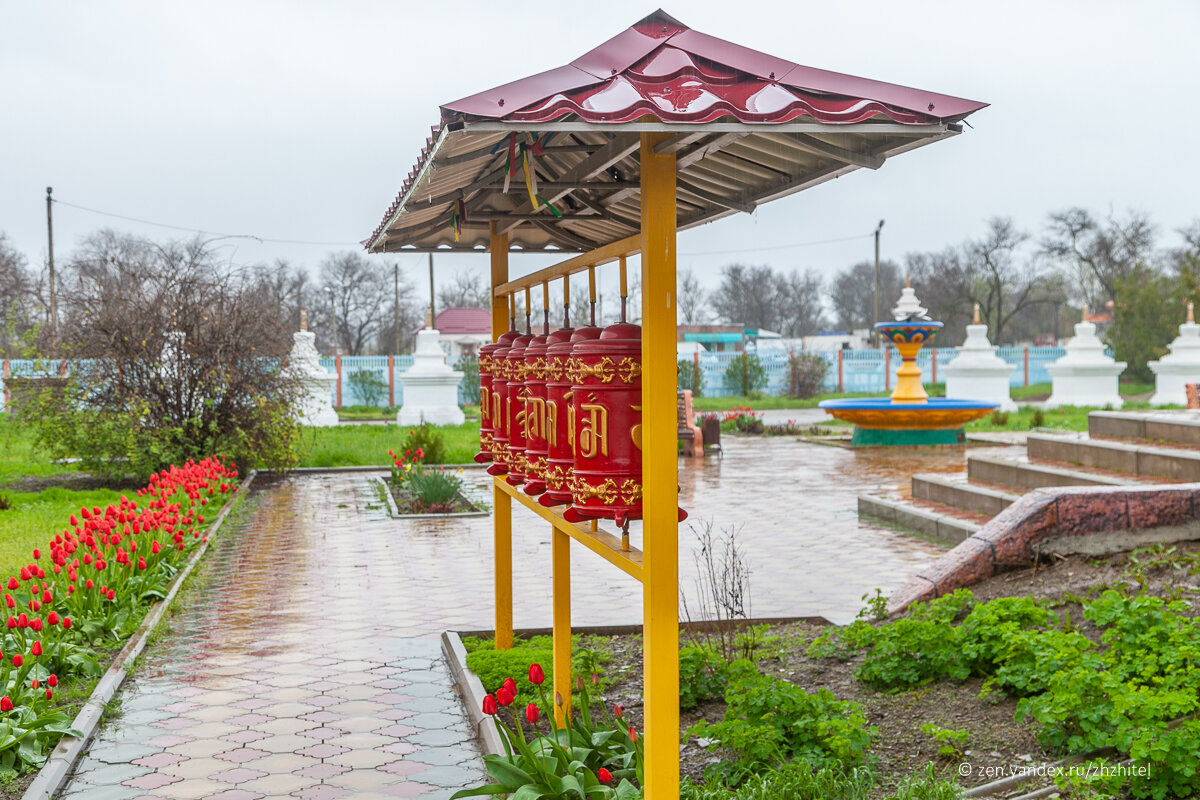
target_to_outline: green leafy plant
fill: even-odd
[[[348,380],[353,395],[361,401],[363,405],[377,407],[382,406],[388,389],[388,383],[380,378],[374,370],[361,369],[350,373]]]
[[[461,491],[462,480],[455,474],[446,472],[444,468],[411,474],[406,482],[406,486],[420,505],[430,509],[441,509],[448,508]]]
[[[961,794],[961,788],[954,782],[942,779],[939,775],[934,764],[929,763],[922,772],[910,777],[899,786],[895,795],[888,796],[887,800],[960,800]]]
[[[860,599],[864,602],[864,607],[857,613],[857,619],[880,621],[887,619],[888,615],[887,604],[887,597],[883,595],[882,590],[876,587],[874,595],[868,594],[862,595]]]
[[[1029,428],[1034,429],[1044,427],[1046,423],[1045,415],[1042,409],[1039,408],[1034,410],[1029,422]]]
[[[428,464],[444,464],[446,457],[446,449],[443,434],[435,427],[427,422],[409,429],[398,451],[403,452],[411,458],[418,452],[422,455],[416,456]]]
[[[783,765],[776,769],[747,776],[739,786],[731,789],[717,777],[713,776],[698,784],[688,779],[683,780],[680,789],[680,800],[868,800],[875,782],[873,774],[867,767],[853,767],[846,770],[834,767],[814,768],[806,762],[802,761]]]
[[[479,405],[481,396],[481,389],[478,358],[474,354],[460,357],[455,369],[463,374],[460,384],[461,395],[467,404]]]
[[[768,383],[766,372],[758,356],[752,353],[742,353],[729,362],[723,376],[725,388],[740,396],[753,397],[765,389]]]
[[[690,390],[694,398],[702,396],[705,380],[704,372],[697,362],[690,360],[679,360],[677,384],[680,391]]]
[[[925,723],[920,726],[921,732],[931,737],[938,746],[937,755],[944,759],[956,759],[961,757],[969,741],[970,735],[967,730],[960,730],[943,728],[933,723]]]
[[[679,661],[679,675],[680,709],[685,710],[692,710],[701,703],[722,698],[728,683],[728,663],[719,653],[708,647],[701,645],[688,645],[680,648]]]
[[[1009,421],[1009,413],[996,410],[990,416],[990,421],[993,425],[1000,426],[1006,426]]]
[[[810,398],[821,392],[822,386],[829,369],[829,364],[822,356],[809,353],[790,351],[788,355],[788,376],[789,382],[788,395],[794,397],[805,399]]]

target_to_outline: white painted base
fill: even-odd
[[[1118,390],[1118,377],[1126,366],[1124,362],[1117,362],[1111,365],[1079,366],[1056,363],[1046,366],[1053,379],[1051,396],[1045,404],[1046,409],[1064,406],[1110,406],[1117,410],[1124,405]]]
[[[459,425],[465,421],[465,416],[459,407],[448,408],[444,406],[411,406],[407,404],[397,412],[397,425],[402,426],[415,426],[424,423],[435,425]]]
[[[1156,373],[1156,390],[1150,399],[1150,404],[1155,406],[1172,405],[1186,406],[1187,402],[1185,387],[1187,383],[1200,383],[1200,365],[1172,364],[1157,362],[1151,362],[1147,365]]]
[[[340,424],[339,417],[330,400],[330,395],[336,376],[329,379],[313,379],[305,380],[306,395],[301,401],[297,416],[301,425],[312,427],[332,427]]]
[[[971,372],[955,373],[946,375],[946,397],[953,399],[968,399],[997,403],[1001,412],[1017,411],[1017,405],[1010,397],[1010,374],[1017,367],[1006,364],[1003,373],[999,374],[994,369],[990,374]]]
[[[445,372],[430,374],[414,374],[414,368],[399,376],[403,386],[403,405],[397,413],[397,424],[404,426],[417,425],[424,421],[436,425],[461,424],[466,419],[458,404],[458,387],[463,373],[452,371],[447,368]]]

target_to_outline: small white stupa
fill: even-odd
[[[1017,407],[1010,395],[1010,376],[1017,366],[1007,362],[996,354],[996,349],[987,338],[988,325],[981,323],[979,303],[975,303],[973,323],[966,326],[966,340],[958,349],[958,354],[941,370],[946,378],[946,397],[953,399],[972,399],[997,403],[1001,412],[1015,411]]]
[[[1200,382],[1200,324],[1195,323],[1193,303],[1189,301],[1187,305],[1187,317],[1185,323],[1179,326],[1179,335],[1169,346],[1170,353],[1157,361],[1148,362],[1148,366],[1156,376],[1156,391],[1150,399],[1150,405],[1187,405],[1185,384]]]
[[[300,424],[312,427],[327,427],[339,425],[339,418],[332,404],[331,394],[337,377],[320,366],[319,355],[315,347],[315,334],[307,330],[307,311],[301,310],[301,330],[293,334],[294,341],[293,348],[288,358],[288,365],[284,371],[285,376],[298,380],[302,388],[293,412]]]
[[[399,376],[403,389],[403,404],[397,414],[397,425],[410,426],[426,422],[436,425],[454,425],[463,423],[465,418],[458,404],[458,389],[463,373],[452,370],[446,363],[446,357],[439,343],[439,331],[433,327],[431,312],[427,311],[426,327],[418,333],[413,365]]]
[[[1066,354],[1054,363],[1047,365],[1047,369],[1052,377],[1052,393],[1046,404],[1047,408],[1066,406],[1110,406],[1116,410],[1124,404],[1118,389],[1118,378],[1126,367],[1126,362],[1118,362],[1104,353],[1105,347],[1096,335],[1096,324],[1087,321],[1088,307],[1083,305],[1083,320],[1074,326],[1075,335],[1066,347]]]

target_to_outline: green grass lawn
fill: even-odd
[[[0,511],[0,578],[19,572],[22,566],[32,562],[32,550],[36,547],[45,549],[47,544],[66,527],[71,513],[77,513],[82,506],[102,508],[118,501],[121,493],[109,490],[75,491],[58,488],[51,488],[37,493],[3,492],[12,506],[8,509]]]
[[[392,463],[387,450],[400,448],[408,431],[393,425],[358,425],[307,429],[303,435],[304,454],[299,467],[327,467],[387,465]],[[437,429],[443,436],[447,451],[446,463],[470,463],[478,450],[479,424],[476,419],[457,426],[441,426]]]

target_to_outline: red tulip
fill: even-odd
[[[515,697],[514,693],[502,686],[495,694],[496,702],[501,706],[507,707],[514,701]]]
[[[492,694],[489,694],[484,697],[482,704],[482,710],[485,714],[492,715],[497,715],[498,709],[496,699]]]
[[[631,742],[637,743],[638,735],[631,724],[628,729],[628,736]]]
[[[33,656],[38,656],[42,655],[43,651],[42,646],[40,640],[35,640],[32,645],[31,652]]]
[[[58,684],[58,680],[56,674],[51,674],[47,680],[47,684],[52,687],[56,687]]]
[[[37,690],[40,686],[40,681],[36,678],[31,679],[31,690]]]
[[[10,590],[15,590],[19,587],[19,583],[16,577],[10,577],[6,587]]]
[[[613,714],[616,719],[619,720],[623,718],[624,710],[623,705],[618,704],[613,707]]]
[[[14,667],[19,667],[23,665],[23,658],[21,654],[17,654],[12,656],[12,663]]]
[[[517,689],[514,678],[509,677],[505,679],[504,683],[502,685],[503,687],[514,695],[517,693]]]
[[[40,559],[41,555],[40,550],[36,548],[33,551],[33,558],[36,560]]]
[[[0,712],[9,712],[13,710],[13,704],[9,696],[0,697]]]
[[[59,617],[57,613],[53,610],[48,613],[47,622],[51,625],[56,625],[59,621]]]
[[[534,663],[529,666],[529,682],[535,685],[540,685],[544,682],[545,678],[543,670],[539,664]]]
[[[539,709],[537,705],[531,702],[527,706],[525,713],[526,719],[532,724],[537,724],[539,717]]]
[[[72,628],[72,621],[70,617],[63,617],[62,624],[63,628],[68,629]]]
[[[600,782],[607,785],[612,783],[612,775],[610,771],[602,767],[598,770],[597,777]]]
[[[45,696],[47,700],[52,700],[53,696],[53,690],[49,688],[45,689]]]

